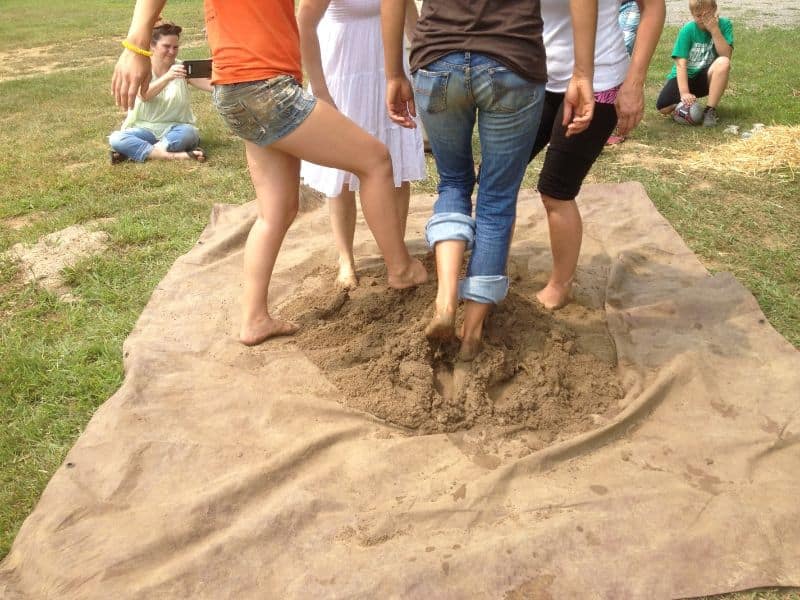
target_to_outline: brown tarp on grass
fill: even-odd
[[[253,217],[253,206],[217,208],[197,247],[177,261],[155,292],[124,347],[126,378],[122,388],[101,407],[50,482],[0,568],[0,598],[678,598],[775,585],[800,585],[800,354],[768,325],[752,295],[727,273],[710,276],[636,184],[585,186],[580,198],[585,224],[585,240],[578,277],[577,304],[604,308],[624,395],[613,412],[587,432],[557,437],[535,451],[519,452],[521,431],[490,424],[463,431],[419,436],[343,406],[341,394],[290,338],[247,349],[235,343],[243,241]],[[317,268],[334,260],[326,209],[304,213],[288,235],[273,283],[273,304],[285,306],[300,293]],[[547,231],[537,197],[522,193],[512,256],[525,269],[517,288],[528,278],[542,281],[548,267]],[[409,239],[420,240],[431,197],[415,197],[410,217]],[[359,225],[357,256],[375,254],[374,244]]]

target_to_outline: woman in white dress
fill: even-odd
[[[395,202],[405,229],[410,193],[410,182],[425,178],[425,159],[420,129],[407,129],[391,122],[388,116],[385,103],[386,86],[380,16],[380,0],[300,0],[297,17],[303,64],[314,96],[337,107],[342,113],[386,145],[392,158],[395,187]],[[353,241],[356,218],[355,192],[359,189],[359,179],[348,172],[303,162],[300,175],[307,185],[328,196],[334,238],[339,254],[339,271],[337,283],[346,289],[357,285],[353,251]],[[408,0],[406,11],[406,35],[410,38],[417,20],[417,10],[413,0]]]

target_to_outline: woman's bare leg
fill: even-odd
[[[360,196],[363,214],[373,234],[386,263],[389,286],[400,289],[418,285],[427,281],[427,273],[421,262],[411,257],[404,242],[398,210],[392,204],[393,177],[391,161],[386,147],[325,102],[317,102],[313,111],[300,126],[291,133],[273,144],[273,148],[302,159],[319,164],[352,172],[360,179]]]
[[[483,325],[493,305],[471,301],[465,302],[464,317],[464,321],[461,332],[461,345],[458,357],[459,360],[470,361],[474,359],[480,351]]]
[[[271,277],[280,246],[289,227],[297,214],[299,203],[299,174],[300,162],[297,158],[270,147],[264,148],[246,141],[246,151],[249,170],[256,193],[258,216],[247,238],[244,255],[244,279],[243,312],[239,338],[244,345],[256,345],[271,337],[282,335],[291,335],[297,331],[297,326],[271,317],[268,310],[268,294]]]
[[[425,335],[430,339],[437,339],[444,340],[452,338],[455,334],[455,319],[458,297],[458,281],[462,266],[466,246],[466,242],[459,240],[445,240],[437,243],[434,248],[438,282],[434,316],[425,329]]]
[[[551,310],[559,309],[569,302],[571,289],[579,257],[582,239],[582,220],[575,201],[558,200],[543,194],[542,198],[547,214],[553,263],[553,269],[547,285],[537,293],[536,297],[542,305]]]
[[[356,274],[353,249],[356,215],[355,192],[343,189],[340,195],[328,198],[333,237],[339,255],[338,259],[339,267],[337,279],[337,284],[344,289],[354,289],[358,284],[358,279]]]

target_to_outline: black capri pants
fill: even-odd
[[[617,125],[617,113],[614,105],[596,102],[592,121],[586,130],[578,134],[566,138],[566,127],[562,126],[563,114],[564,94],[547,91],[545,96],[541,121],[531,156],[531,160],[549,143],[542,169],[539,176],[538,185],[539,192],[558,200],[574,200],[580,190],[583,180],[602,151],[609,136]]]
[[[656,108],[659,110],[669,106],[678,104],[681,101],[680,92],[678,87],[677,76],[666,81],[656,101]],[[709,92],[708,67],[696,73],[695,76],[688,80],[690,93],[699,98],[708,96]]]

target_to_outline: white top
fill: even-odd
[[[546,87],[548,91],[560,93],[565,92],[571,77],[574,63],[573,40],[573,31],[568,2],[564,0],[541,0],[541,10],[543,22],[543,37],[546,50],[548,79]],[[605,91],[622,83],[627,73],[629,62],[622,31],[619,24],[619,0],[598,0],[598,18],[595,51],[595,62],[593,86],[595,92]]]
[[[366,131],[380,140],[387,146],[392,160],[395,187],[399,187],[403,182],[420,180],[425,177],[425,162],[421,129],[407,129],[395,124],[389,119],[385,103],[386,81],[384,71],[380,15],[380,0],[332,0],[317,29],[319,38],[323,71],[329,91],[339,110]],[[339,195],[344,188],[356,192],[360,186],[359,179],[350,173],[305,162],[301,166],[301,176],[306,184],[329,197]]]

